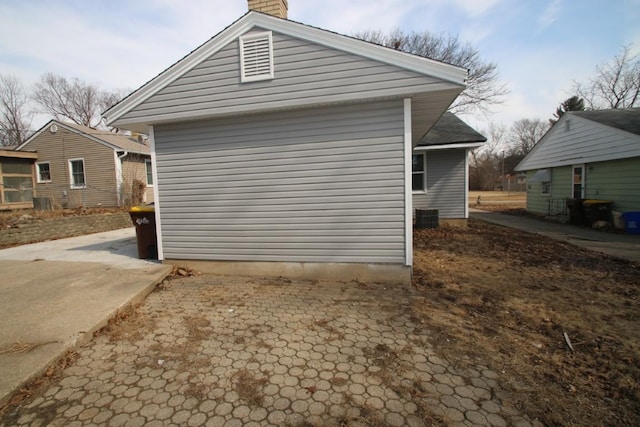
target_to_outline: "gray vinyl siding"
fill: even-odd
[[[426,158],[427,192],[413,192],[413,209],[438,209],[440,218],[458,219],[465,218],[465,206],[467,202],[465,198],[465,190],[467,183],[465,177],[465,165],[466,149],[448,149],[450,150],[424,151]]]
[[[275,79],[248,83],[240,83],[239,41],[235,41],[223,48],[119,119],[123,121],[134,120],[156,121],[200,117],[302,105],[311,105],[339,99],[344,101],[412,93],[443,83],[436,79],[390,65],[273,32]]]
[[[405,263],[404,224],[404,183],[403,102],[398,100],[366,104],[358,104],[274,113],[159,126],[154,128],[164,256],[169,259],[312,262]]]
[[[640,136],[631,134],[582,118],[569,115],[568,119],[564,117],[549,132],[533,150],[520,166],[518,170],[531,170],[559,166],[605,161],[640,156]],[[565,129],[565,125],[566,120],[570,121],[569,131]]]
[[[110,207],[117,206],[118,202],[114,154],[113,150],[103,145],[65,129],[60,125],[55,135],[46,129],[21,150],[25,151],[38,151],[38,162],[50,162],[51,183],[36,183],[36,195],[43,197],[49,197],[55,207],[92,207],[99,206]],[[70,176],[68,159],[83,158],[85,175],[86,188],[80,189],[72,189],[70,185]]]

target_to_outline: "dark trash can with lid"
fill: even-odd
[[[590,226],[594,223],[598,221],[605,221],[611,223],[612,221],[612,217],[611,210],[613,203],[612,201],[591,199],[583,200],[585,224]]]
[[[583,225],[585,221],[584,209],[583,200],[585,199],[567,199],[566,204],[569,211],[570,223],[574,225]]]
[[[133,206],[129,211],[134,227],[135,225],[136,231],[138,257],[141,259],[157,259],[157,242],[155,216],[155,211],[154,206],[151,205]]]

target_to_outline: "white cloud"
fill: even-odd
[[[492,9],[498,5],[504,0],[454,0],[451,2],[448,1],[444,4],[452,3],[460,10],[468,16],[474,18],[476,18],[484,15]]]
[[[542,31],[554,23],[559,17],[561,10],[562,0],[552,0],[550,4],[545,8],[543,12],[538,18],[538,31]]]
[[[378,0],[374,2],[367,0],[324,0],[320,7],[317,1],[293,1],[289,2],[290,7],[289,18],[311,25],[349,35],[356,32],[370,29],[387,31],[399,27],[401,23],[421,2],[414,0],[401,1],[393,0]]]

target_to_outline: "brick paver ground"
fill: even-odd
[[[78,426],[83,425],[294,426],[399,426],[446,425],[529,426],[540,425],[506,404],[508,395],[499,387],[500,375],[483,365],[457,369],[429,344],[429,333],[409,311],[413,293],[412,288],[372,284],[292,282],[273,279],[249,279],[202,276],[171,281],[151,294],[135,315],[79,350],[79,356],[56,383],[12,413],[6,414],[0,424]]]

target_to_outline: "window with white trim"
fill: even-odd
[[[46,183],[51,182],[51,175],[50,162],[38,162],[36,163],[37,171],[37,182],[40,183]]]
[[[151,159],[145,159],[145,160],[146,182],[147,186],[153,186],[153,179],[152,168]]]
[[[241,66],[241,82],[250,82],[274,79],[273,48],[272,32],[261,32],[259,33],[252,33],[244,35],[239,38]]]
[[[550,195],[551,193],[551,182],[542,182],[541,185],[541,194],[546,195]]]
[[[85,167],[83,158],[76,159],[69,159],[70,185],[72,189],[81,189],[86,187]]]
[[[412,159],[412,190],[415,192],[422,192],[426,191],[426,171],[425,154],[413,154]]]

